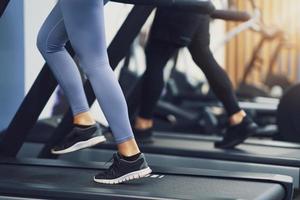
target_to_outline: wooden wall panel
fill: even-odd
[[[262,19],[267,26],[277,26],[284,30],[288,38],[288,42],[292,45],[292,49],[283,49],[277,59],[275,72],[284,74],[291,80],[296,82],[299,77],[299,69],[298,69],[300,58],[299,48],[300,38],[300,25],[299,21],[300,15],[300,0],[256,0],[256,4],[260,9],[262,13]],[[226,45],[226,58],[225,67],[229,74],[231,79],[236,86],[239,83],[243,75],[246,65],[249,61],[253,50],[260,40],[260,35],[250,30],[248,30],[240,34]],[[271,56],[276,47],[277,42],[267,42],[261,50],[261,54],[263,61],[261,67],[253,71],[248,81],[257,84],[262,81],[267,74]],[[234,0],[236,7],[240,10],[252,10],[248,0]],[[228,22],[226,26],[228,31],[229,30],[239,24],[232,22]]]

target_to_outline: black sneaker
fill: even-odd
[[[61,143],[54,147],[51,151],[54,154],[63,154],[73,152],[82,149],[94,146],[102,142],[106,141],[106,139],[102,134],[101,130],[98,124],[96,124],[86,128],[74,127],[72,130]]]
[[[139,158],[134,161],[129,161],[122,159],[120,155],[116,152],[113,156],[113,162],[111,166],[105,171],[99,174],[94,177],[94,181],[98,183],[107,184],[117,184],[134,179],[138,179],[146,176],[150,174],[152,171],[148,165],[146,161],[145,157],[142,153],[139,157]]]
[[[152,128],[146,129],[138,129],[134,128],[133,130],[135,138],[138,143],[143,144],[151,143],[153,142],[152,137],[153,133],[153,129]]]
[[[238,145],[244,142],[245,140],[256,132],[258,127],[256,123],[250,118],[248,116],[244,117],[244,118],[240,124],[233,126],[231,126],[227,129],[222,141],[215,142],[215,147],[218,148],[228,149],[233,148]]]

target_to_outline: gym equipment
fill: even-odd
[[[9,0],[1,0],[0,3],[0,16],[1,18],[9,2]]]
[[[173,69],[171,75],[167,83],[165,92],[160,99],[156,108],[155,117],[159,125],[157,130],[161,131],[166,130],[181,132],[181,131],[193,133],[210,134],[220,134],[227,123],[227,116],[222,105],[212,92],[210,91],[205,95],[202,88],[206,87],[206,83],[200,83],[198,86],[194,87],[186,81],[186,77],[183,73]],[[269,137],[276,135],[278,131],[275,126],[276,122],[276,111],[279,100],[272,98],[263,98],[256,98],[251,101],[239,101],[240,107],[248,113],[260,126],[259,130],[256,135],[260,137],[265,136]],[[136,113],[138,102],[131,103],[129,100],[128,102],[131,114]],[[172,120],[167,120],[169,119],[171,115]],[[158,119],[156,115],[160,116]]]
[[[299,155],[300,149],[300,144],[281,142],[277,142],[266,140],[261,140],[249,139],[237,149],[233,150],[222,150],[214,148],[213,143],[221,138],[217,137],[193,135],[185,133],[178,134],[172,133],[166,133],[154,132],[153,144],[139,144],[141,150],[146,154],[148,162],[152,166],[168,167],[169,166],[189,168],[197,168],[215,170],[224,170],[234,172],[241,172],[282,174],[293,177],[295,190],[300,188],[300,159]],[[59,156],[60,160],[87,162],[106,162],[111,156],[112,152],[117,151],[111,135],[105,133],[108,142],[95,147]],[[34,158],[37,157],[47,141],[43,141],[43,143],[36,143],[36,141],[31,141],[27,140],[20,151],[18,157]]]
[[[186,1],[178,0],[172,0],[174,1],[166,0],[155,0],[151,1],[145,0],[113,0],[111,1],[122,3],[142,5],[154,6],[158,5],[161,7],[179,8],[182,9],[192,12],[197,12],[206,13],[208,14],[213,13],[213,12],[215,9],[214,5],[208,0],[184,0]]]
[[[56,116],[50,118],[39,120],[35,125],[30,131],[27,137],[26,136],[26,141],[29,141],[36,144],[45,143],[45,141],[48,141],[51,137],[51,135],[60,122],[61,118]],[[0,132],[0,141],[2,140],[5,133],[5,130]]]
[[[271,96],[279,98],[283,95],[284,91],[292,85],[292,83],[288,78],[287,74],[282,74],[282,72],[281,68],[275,73],[276,68],[276,64],[280,58],[280,54],[283,49],[287,49],[289,50],[296,47],[291,43],[289,43],[285,35],[286,34],[284,34],[277,45],[275,50],[271,58],[270,64],[267,75],[264,81],[264,84],[269,88],[270,94]],[[287,62],[284,68],[290,68],[290,63]],[[278,91],[276,94],[276,87]]]
[[[33,199],[49,198],[54,199],[137,199],[204,199],[253,199],[276,200],[291,200],[293,192],[292,187],[292,181],[290,177],[267,174],[253,174],[218,171],[194,169],[182,169],[176,168],[172,169],[159,167],[153,167],[153,174],[146,178],[135,181],[125,184],[121,184],[116,187],[112,185],[99,185],[91,181],[91,177],[98,172],[103,169],[103,163],[79,163],[60,161],[25,159],[27,160],[9,160],[3,161],[1,158],[0,165],[0,192],[2,197],[23,197]],[[26,183],[22,182],[26,179]]]
[[[166,133],[154,132],[152,140],[154,142],[147,144],[140,144],[141,149],[149,158],[149,162],[155,165],[165,166],[171,164],[175,166],[191,168],[195,168],[199,167],[208,169],[234,171],[244,171],[258,173],[276,173],[291,176],[294,180],[294,188],[300,188],[300,145],[295,143],[280,142],[265,140],[250,139],[235,149],[229,150],[223,150],[214,148],[214,143],[222,138],[214,136],[193,135],[185,133],[178,134],[172,133]],[[101,154],[97,154],[97,149],[114,150],[116,148],[113,141],[108,142],[95,147],[91,150],[86,150],[72,154],[76,158],[89,159],[92,157],[99,161],[103,155]],[[72,155],[66,155],[67,158]]]
[[[212,18],[217,19],[222,19],[228,21],[239,21],[243,22],[247,21],[252,18],[251,17],[249,13],[241,11],[222,10],[221,10],[215,10],[211,15]]]
[[[252,102],[239,102],[241,107],[249,113],[262,127],[255,136],[261,137],[262,136],[272,137],[273,139],[291,142],[300,142],[299,130],[298,123],[299,119],[298,114],[298,103],[299,98],[296,91],[300,91],[298,84],[294,86],[289,87],[290,83],[286,79],[281,76],[272,75],[267,77],[267,81],[269,81],[269,86],[273,86],[279,84],[281,88],[288,91],[284,94],[280,100],[273,98],[267,98],[257,97],[253,98]],[[208,98],[209,103],[205,101],[206,99],[199,97],[192,96],[191,95],[184,95],[177,95],[175,99],[172,103],[189,109],[189,116],[195,116],[195,110],[201,110],[203,107],[206,108],[210,106],[218,106],[217,102],[213,103],[213,99]],[[244,84],[243,90],[252,94],[253,94],[253,86]],[[258,91],[257,95],[263,91],[254,86],[254,90]],[[279,50],[281,47],[277,47],[274,55],[278,55]],[[270,66],[274,65],[274,59],[273,57]],[[170,108],[169,113],[174,113]],[[270,67],[270,75],[273,67]],[[185,81],[182,80],[177,82],[181,83]],[[211,123],[207,123],[209,128]],[[173,81],[172,87],[175,87]],[[178,88],[172,90],[178,91]],[[209,119],[204,122],[209,122]],[[167,100],[171,99],[169,96]],[[169,112],[163,111],[167,114]],[[282,44],[278,45],[282,46]]]
[[[260,37],[261,37],[257,45],[254,49],[251,57],[246,67],[241,81],[237,90],[237,95],[241,98],[248,99],[252,99],[258,96],[265,97],[271,97],[280,98],[283,92],[287,87],[291,86],[291,82],[289,80],[286,75],[278,73],[276,74],[274,69],[279,56],[282,50],[285,48],[289,49],[294,47],[288,41],[286,34],[283,30],[278,27],[270,27],[266,26],[260,14],[259,14],[256,22],[256,26],[251,27],[252,31],[259,33]],[[261,50],[263,46],[266,42],[273,42],[277,42],[276,47],[274,51],[271,56],[271,60],[268,67],[268,71],[266,76],[262,78],[262,83],[259,85],[248,84],[247,81],[252,71],[259,68],[263,65],[263,60],[261,55]],[[252,5],[257,11],[257,8],[254,0],[251,0]]]
[[[280,87],[282,91],[292,84],[287,78],[287,77],[283,75],[274,74],[275,64],[279,55],[281,51],[285,46],[286,42],[285,36],[283,31],[279,29],[272,29],[268,30],[263,26],[259,32],[261,36],[261,38],[258,44],[255,48],[253,52],[252,56],[249,62],[246,67],[244,74],[238,89],[237,88],[237,93],[239,97],[246,99],[252,99],[257,96],[266,97],[272,97],[271,93],[272,87]],[[264,44],[269,41],[277,41],[277,46],[272,55],[271,60],[266,78],[264,80],[264,85],[258,86],[246,83],[249,76],[253,70],[261,65],[263,65],[263,61],[260,55],[261,50]],[[275,97],[280,98],[280,94],[277,96],[272,96]]]
[[[282,97],[278,106],[277,115],[277,121],[279,132],[279,139],[286,141],[295,142],[300,142],[300,102],[299,104],[300,96],[300,84],[297,84],[287,89],[286,93]]]
[[[213,148],[213,143],[221,139],[218,137],[193,135],[186,133],[165,133],[155,132],[153,138],[153,144],[141,144],[140,147],[144,153],[145,152],[149,162],[152,165],[166,167],[170,165],[178,167],[193,168],[200,168],[216,170],[239,171],[261,173],[273,173],[287,175],[293,177],[295,188],[300,188],[300,144],[280,142],[266,140],[249,139],[235,150],[221,150]],[[109,159],[112,153],[116,148],[111,136],[106,133],[109,142],[100,145],[96,147],[61,156],[59,159],[75,161],[98,161],[103,162]],[[43,138],[41,138],[41,132],[36,132],[35,135],[31,135],[27,138],[27,142],[22,148],[17,157],[37,157],[39,153],[43,148],[48,139],[44,138],[51,138],[51,135],[45,136],[47,134],[43,132]],[[103,150],[109,153],[103,154]]]

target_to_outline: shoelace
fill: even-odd
[[[112,157],[107,161],[105,162],[104,166],[105,166],[109,163],[115,158],[113,157]]]

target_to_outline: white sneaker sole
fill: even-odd
[[[105,184],[118,184],[127,181],[131,180],[136,179],[142,178],[148,175],[153,171],[148,167],[149,168],[147,168],[137,171],[129,173],[118,178],[109,180],[105,179],[96,179],[94,176],[94,181],[98,183]]]
[[[104,136],[98,136],[96,137],[95,137],[85,141],[79,142],[68,148],[63,150],[57,151],[56,151],[52,149],[51,152],[53,154],[64,154],[69,153],[82,149],[91,147],[103,142],[107,140],[106,139]]]

